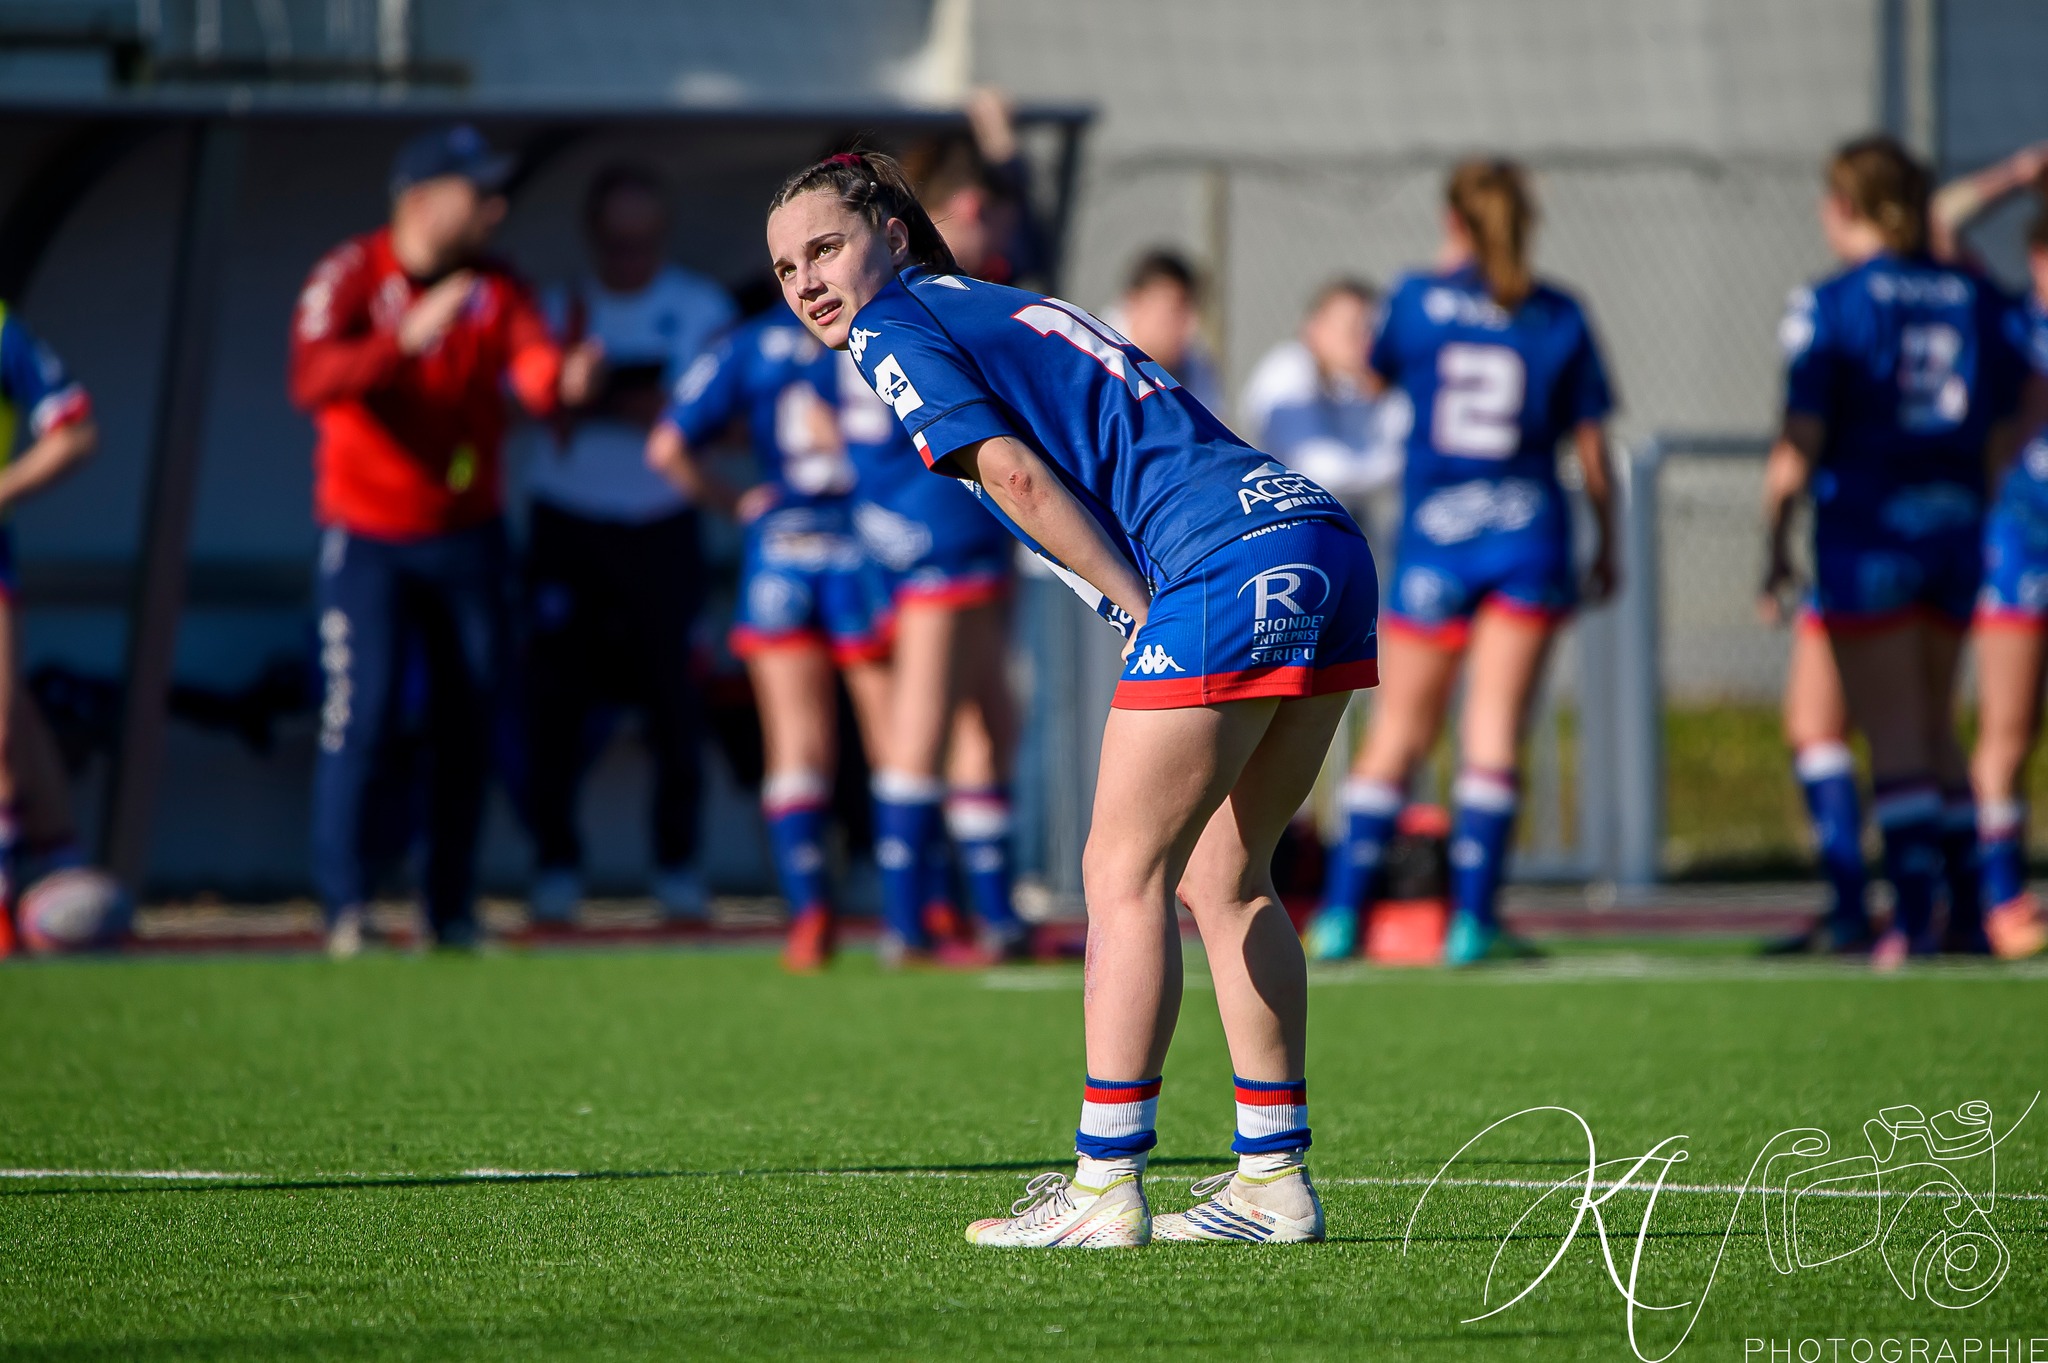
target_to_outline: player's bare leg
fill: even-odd
[[[1456,966],[1502,954],[1522,955],[1532,950],[1502,930],[1495,911],[1519,802],[1519,751],[1530,707],[1557,627],[1555,617],[1488,604],[1474,619],[1460,732],[1461,772],[1454,786],[1452,843],[1453,913],[1444,959]]]
[[[763,807],[770,829],[778,875],[793,918],[784,958],[789,969],[804,971],[819,969],[830,960],[833,946],[834,915],[823,841],[829,810],[836,759],[836,706],[833,664],[822,643],[802,641],[758,651],[746,660],[762,724],[764,754]]]
[[[1082,867],[1089,922],[1084,1000],[1088,1086],[1083,1111],[1081,1156],[1073,1179],[1049,1174],[1006,1217],[977,1222],[968,1228],[968,1239],[983,1245],[1030,1247],[1140,1245],[1150,1239],[1150,1217],[1141,1184],[1161,1066],[1172,1036],[1182,994],[1182,964],[1174,894],[1199,838],[1257,748],[1281,703],[1253,699],[1212,707],[1163,710],[1112,710],[1105,725],[1093,818]]]
[[[1941,797],[1937,777],[1942,730],[1948,722],[1947,701],[1960,643],[1952,633],[1917,621],[1866,631],[1832,630],[1830,640],[1841,676],[1850,716],[1869,742],[1877,819],[1884,836],[1886,874],[1893,884],[1895,907],[1892,925],[1873,950],[1872,963],[1879,969],[1895,969],[1910,953],[1933,951],[1935,875],[1941,863],[1940,834]]]
[[[1849,743],[1850,717],[1835,657],[1826,635],[1812,619],[1802,618],[1793,626],[1781,715],[1784,733],[1812,823],[1831,898],[1829,909],[1806,930],[1769,946],[1772,954],[1867,951],[1871,935],[1867,907],[1867,881],[1862,844],[1863,807]]]
[[[1015,710],[1007,676],[1009,627],[1007,603],[996,602],[964,608],[958,614],[955,653],[957,691],[945,761],[948,829],[978,930],[980,948],[987,960],[1026,959],[1030,954],[1030,932],[1014,908],[1009,775],[1017,738]]]
[[[1979,730],[1971,759],[1971,778],[1979,812],[1986,933],[1996,954],[2010,958],[2035,954],[2048,945],[2048,930],[2039,905],[2026,887],[2026,809],[2023,796],[2026,761],[2039,727],[2044,658],[2048,656],[2048,635],[2032,624],[1980,626],[1975,635]]]
[[[1343,797],[1347,818],[1346,838],[1335,854],[1342,862],[1330,870],[1325,901],[1309,928],[1306,945],[1313,960],[1342,960],[1357,954],[1363,935],[1363,907],[1370,902],[1372,882],[1403,805],[1410,776],[1439,736],[1463,654],[1462,644],[1444,642],[1404,628],[1388,626],[1380,635],[1381,684],[1375,692],[1370,726],[1348,778]]]
[[[1304,1163],[1305,1147],[1288,1148],[1291,1137],[1269,1135],[1264,1128],[1295,1119],[1276,1115],[1305,1105],[1306,971],[1303,954],[1271,879],[1272,854],[1293,812],[1305,800],[1349,698],[1344,694],[1284,702],[1223,805],[1212,816],[1183,873],[1179,891],[1201,930],[1239,1091],[1238,1168],[1230,1175],[1197,1183],[1198,1191],[1215,1194],[1189,1212],[1156,1218],[1155,1233],[1161,1239],[1303,1242],[1323,1238],[1322,1212]]]

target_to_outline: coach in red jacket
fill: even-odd
[[[434,939],[457,946],[475,941],[474,872],[497,681],[506,665],[506,594],[513,579],[502,517],[501,448],[510,396],[537,418],[584,401],[602,357],[593,345],[564,354],[550,337],[525,285],[482,252],[508,208],[502,191],[512,166],[467,125],[423,134],[402,148],[393,167],[390,224],[345,243],[317,263],[300,296],[292,327],[290,395],[315,423],[315,517],[323,529],[317,591],[324,692],[314,793],[313,870],[336,955],[359,950],[376,836],[416,806],[404,784],[372,783],[414,676],[423,676],[429,781],[423,895]],[[373,789],[392,808],[369,809]]]

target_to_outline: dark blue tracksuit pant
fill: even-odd
[[[504,525],[494,522],[409,543],[382,541],[331,528],[324,535],[315,590],[323,690],[313,801],[313,870],[316,889],[327,915],[367,902],[379,830],[410,823],[405,812],[376,809],[375,801],[414,798],[408,781],[379,780],[402,714],[402,677],[407,656],[417,657],[425,678],[426,846],[422,899],[436,937],[468,932],[473,922],[475,869],[499,681],[509,658],[507,596],[512,577]]]

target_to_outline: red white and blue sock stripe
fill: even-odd
[[[1305,1078],[1272,1083],[1235,1077],[1237,1128],[1232,1150],[1239,1155],[1264,1154],[1304,1149],[1310,1145]]]
[[[1081,1119],[1076,1138],[1076,1152],[1085,1157],[1101,1160],[1131,1158],[1150,1150],[1156,1143],[1156,1114],[1161,1082],[1159,1077],[1140,1080],[1103,1080],[1086,1078]]]

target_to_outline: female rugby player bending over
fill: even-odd
[[[1322,1211],[1306,1173],[1305,961],[1269,878],[1273,846],[1310,787],[1352,689],[1375,684],[1376,577],[1364,538],[1330,495],[1240,442],[1141,351],[1082,310],[1038,295],[960,277],[944,244],[888,157],[845,153],[794,174],[773,198],[766,236],[787,303],[824,344],[847,348],[936,472],[970,479],[1018,536],[1053,560],[1105,617],[1134,629],[1104,737],[1083,877],[1090,918],[1084,1003],[1088,1073],[1073,1176],[1043,1175],[1007,1217],[972,1224],[973,1243],[1010,1246],[1138,1246],[1151,1238],[1303,1241],[1323,1238]],[[1183,992],[1175,895],[1192,910],[1206,945],[1237,1080],[1239,1168],[1214,1197],[1185,1213],[1152,1219],[1142,1189],[1164,1061]]]

